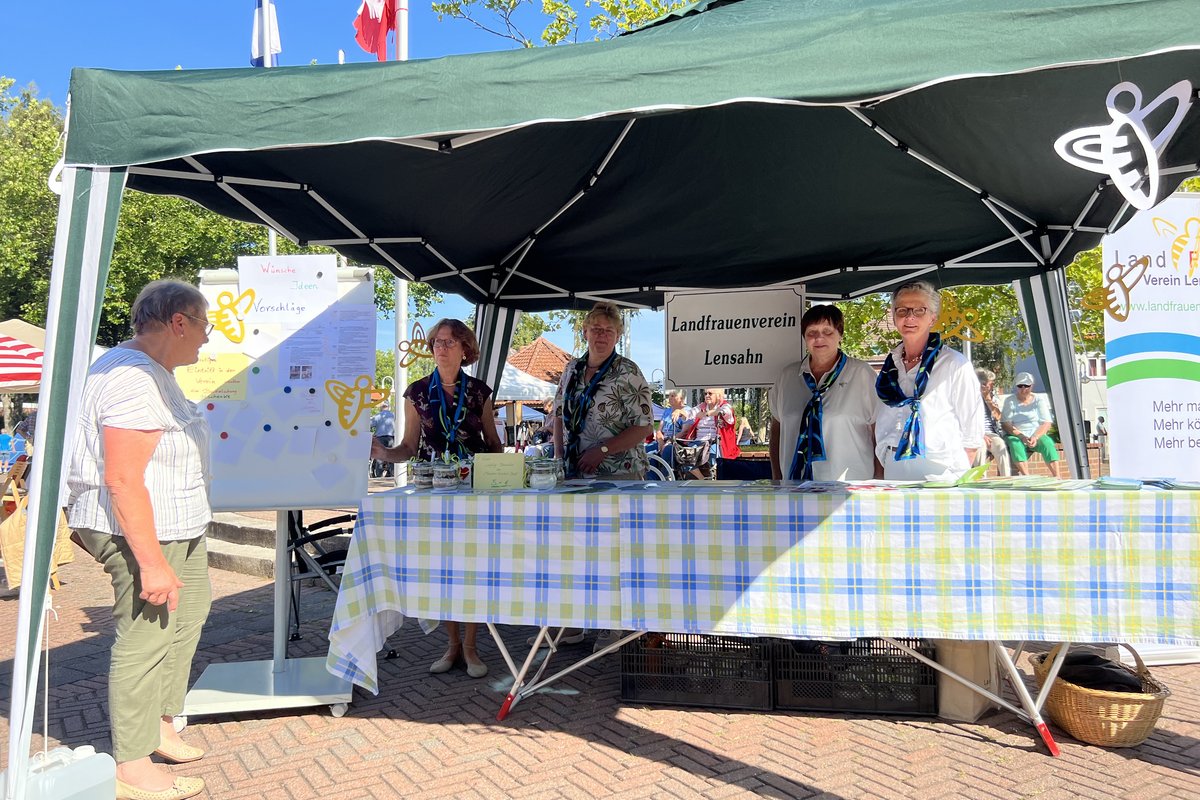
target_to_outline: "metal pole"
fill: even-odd
[[[408,383],[407,378],[408,372],[407,367],[401,366],[398,351],[394,350],[396,358],[395,374],[391,404],[395,415],[396,443],[402,440],[405,434],[404,426],[405,415],[400,403],[401,396]],[[405,339],[409,328],[407,312],[408,294],[408,282],[395,276],[395,298],[396,344]],[[408,61],[408,0],[397,0],[395,21],[396,39],[396,55],[398,61]],[[395,485],[402,485],[405,479],[405,470],[401,468],[393,468]]]

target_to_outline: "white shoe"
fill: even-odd
[[[584,631],[580,629],[575,634],[564,634],[559,640],[557,646],[581,644],[585,637]],[[546,636],[542,638],[541,647],[547,647],[557,633],[553,631],[548,631]],[[531,647],[533,646],[537,637],[532,636],[526,639],[526,644]]]
[[[596,638],[593,647],[593,653],[598,653],[616,642],[623,637],[624,632],[617,630],[600,630]]]

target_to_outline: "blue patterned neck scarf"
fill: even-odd
[[[588,352],[575,362],[571,379],[568,384],[564,399],[563,420],[567,435],[565,447],[565,470],[569,477],[577,477],[581,438],[597,387],[607,374],[617,355],[615,348],[613,352],[600,366],[591,381],[584,385],[584,378],[588,362]]]
[[[448,452],[461,459],[469,456],[470,452],[458,437],[458,433],[465,418],[467,409],[466,396],[466,377],[460,370],[458,374],[458,390],[457,403],[452,415],[449,410],[447,399],[438,370],[436,366],[430,378],[429,396],[431,403],[436,408],[439,422],[446,442]]]
[[[793,480],[813,480],[812,462],[826,460],[826,451],[823,438],[823,404],[824,396],[837,380],[848,360],[847,356],[839,350],[839,357],[833,368],[826,373],[818,383],[808,371],[802,370],[801,374],[812,395],[804,410],[794,456],[788,477]]]
[[[902,432],[894,457],[896,461],[911,460],[923,454],[921,438],[920,400],[926,388],[933,365],[942,347],[940,333],[930,333],[920,361],[915,379],[915,391],[912,397],[906,396],[899,384],[899,375],[893,354],[889,354],[876,381],[876,393],[880,400],[891,407],[911,406],[911,410]]]

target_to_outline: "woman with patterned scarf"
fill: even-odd
[[[427,339],[436,366],[430,375],[412,382],[405,391],[405,421],[402,441],[396,447],[384,447],[377,438],[372,441],[371,458],[383,462],[403,461],[418,455],[440,457],[447,453],[450,458],[464,458],[478,452],[503,453],[503,447],[494,424],[492,389],[483,381],[467,374],[461,367],[476,363],[480,354],[477,339],[469,327],[458,319],[441,319],[430,330]],[[449,672],[460,659],[465,664],[468,675],[474,679],[486,676],[488,669],[476,653],[478,623],[465,623],[461,642],[458,621],[445,621],[449,641],[448,649],[429,669],[433,674]]]
[[[643,441],[652,431],[652,409],[650,389],[636,363],[616,353],[615,347],[623,332],[623,321],[615,304],[601,301],[595,304],[583,321],[582,332],[589,349],[583,356],[568,364],[561,377],[551,416],[555,454],[563,458],[567,477],[595,477],[605,480],[643,480],[650,465]],[[556,644],[578,644],[584,640],[584,630],[561,629],[557,634]],[[593,649],[598,652],[616,643],[616,631],[600,631]],[[527,641],[531,645],[537,640],[534,636]]]
[[[931,332],[940,311],[940,293],[927,281],[915,281],[899,287],[893,294],[891,306],[894,322],[903,342],[889,353],[876,382],[876,392],[881,404],[877,409],[875,426],[876,454],[883,467],[885,479],[922,480],[934,477],[959,476],[970,468],[983,441],[983,409],[979,400],[980,384],[968,359],[943,344],[940,334]]]
[[[652,432],[652,409],[650,388],[635,362],[616,353],[615,346],[623,332],[623,322],[615,304],[599,301],[583,320],[583,335],[589,349],[583,356],[570,363],[563,372],[553,405],[552,422],[556,454],[563,456],[568,477],[596,477],[608,480],[644,480],[649,464],[643,440]]]
[[[844,327],[843,314],[835,305],[818,305],[809,309],[800,320],[807,357],[784,368],[769,394],[771,417],[769,449],[773,479],[866,481],[883,473],[874,453],[874,420],[877,406],[874,389],[875,373],[866,362],[848,357],[840,348]]]

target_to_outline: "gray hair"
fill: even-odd
[[[680,399],[682,400],[686,398],[686,392],[681,389],[671,389],[666,393],[666,397],[668,400],[673,399]]]
[[[581,327],[585,329],[594,325],[598,318],[603,317],[612,323],[618,337],[622,336],[624,332],[624,322],[616,304],[608,301],[598,301],[592,308],[585,317]]]
[[[132,306],[131,313],[131,324],[135,334],[142,334],[147,326],[153,323],[168,325],[175,313],[191,314],[197,312],[194,316],[203,317],[203,313],[207,308],[207,300],[195,286],[177,279],[160,279],[147,284],[139,293]]]
[[[995,373],[989,369],[982,367],[978,367],[975,371],[977,377],[981,384],[981,385],[990,382],[994,382],[996,377]]]
[[[891,311],[895,312],[897,297],[901,294],[907,292],[925,294],[929,299],[929,309],[935,317],[940,313],[941,302],[940,293],[930,282],[922,280],[915,280],[904,284],[893,291],[891,299]]]

